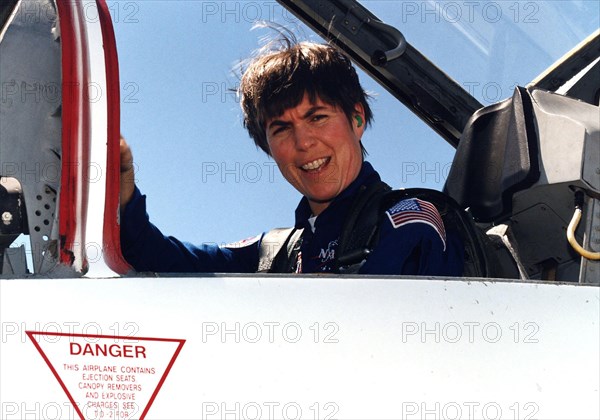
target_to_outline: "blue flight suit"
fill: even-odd
[[[444,227],[437,211],[429,203],[414,199],[405,199],[389,208],[380,227],[380,239],[367,260],[359,270],[360,274],[390,274],[460,276],[463,269],[464,247],[457,233]],[[197,246],[164,235],[150,222],[146,211],[145,198],[136,187],[133,197],[121,214],[121,244],[124,257],[137,271],[206,273],[211,272],[236,273],[252,273],[257,271],[260,243],[264,235],[230,246],[205,245]],[[302,198],[297,208],[295,228],[304,228],[296,271],[304,273],[328,273],[334,270],[336,248],[345,217],[361,185],[369,185],[380,181],[380,177],[368,162],[364,162],[357,178],[313,221],[308,199]]]

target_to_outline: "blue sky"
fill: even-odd
[[[308,29],[298,24],[291,14],[274,1],[123,1],[108,1],[113,17],[120,63],[122,132],[134,151],[138,186],[148,197],[148,209],[151,219],[164,233],[195,243],[228,243],[252,236],[275,227],[290,226],[300,196],[280,175],[273,161],[256,148],[241,125],[241,114],[236,96],[228,90],[237,86],[237,77],[232,70],[260,46],[260,38],[273,34],[268,29],[250,30],[257,19],[275,21],[293,30],[301,40],[321,40]],[[477,97],[485,105],[511,96],[514,85],[527,83],[592,31],[598,28],[598,14],[594,15],[597,1],[553,2],[406,2],[388,1],[363,1],[381,19],[400,28],[409,41]],[[375,122],[362,138],[369,158],[386,182],[395,187],[415,187],[442,188],[454,153],[453,149],[374,81],[362,74],[363,87],[374,95],[373,107]],[[561,24],[561,31],[551,30]]]

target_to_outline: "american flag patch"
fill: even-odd
[[[414,223],[424,223],[429,225],[434,228],[440,237],[444,245],[444,251],[446,248],[446,235],[443,222],[439,213],[433,204],[416,198],[401,200],[386,212],[386,213],[395,229],[407,224]]]

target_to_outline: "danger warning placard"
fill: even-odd
[[[144,419],[166,378],[185,342],[181,339],[148,338],[27,331],[27,334],[53,373],[82,420],[101,419]]]

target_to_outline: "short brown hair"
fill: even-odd
[[[307,93],[311,102],[316,102],[317,97],[329,104],[337,107],[344,112],[350,123],[355,113],[355,104],[360,103],[364,110],[364,122],[367,127],[373,119],[372,112],[367,102],[368,95],[361,86],[355,69],[349,59],[331,45],[306,42],[296,43],[286,38],[278,44],[282,47],[259,55],[251,61],[243,73],[238,91],[240,97],[245,127],[257,146],[270,155],[265,129],[266,121],[281,115],[287,110],[298,105]]]

